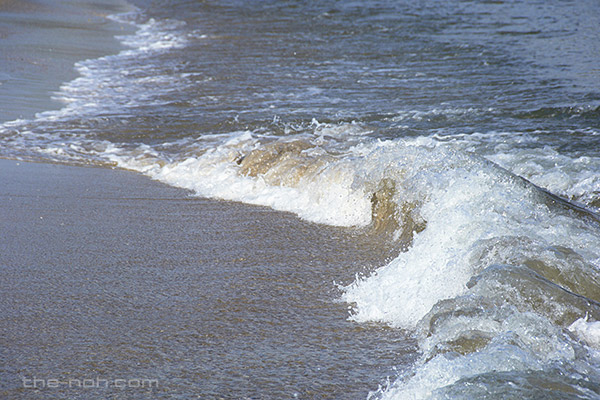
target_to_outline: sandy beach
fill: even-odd
[[[184,231],[196,227],[188,215],[205,208],[205,201],[188,198],[186,192],[170,188],[128,172],[1,160],[0,174],[2,203],[0,210],[0,264],[3,270],[1,281],[2,293],[2,398],[50,398],[65,396],[64,387],[39,393],[40,381],[30,388],[24,378],[65,379],[90,379],[105,375],[113,362],[130,365],[111,379],[157,376],[151,359],[143,358],[130,362],[137,346],[157,332],[159,323],[164,320],[156,305],[167,296],[154,290],[173,271],[201,260],[195,234]],[[73,389],[68,396],[86,398],[86,391]],[[128,332],[125,337],[116,332]]]
[[[129,171],[0,160],[0,264],[2,376],[1,398],[163,398],[201,394],[208,397],[285,393],[309,393],[315,383],[333,397],[343,392],[365,395],[351,371],[356,364],[359,375],[374,354],[391,351],[380,346],[382,340],[411,356],[406,343],[396,342],[403,335],[375,327],[358,328],[345,318],[347,305],[334,302],[331,280],[345,275],[349,281],[360,265],[366,265],[369,255],[357,239],[337,228],[323,228],[265,208],[192,197],[186,191],[169,187]],[[250,347],[244,345],[246,336],[259,337],[261,345]],[[309,360],[317,358],[326,372],[306,367]],[[376,382],[382,367],[373,368],[372,382]],[[369,350],[358,353],[351,350],[360,343]],[[288,382],[287,387],[279,387],[281,380]]]
[[[425,399],[472,399],[514,396],[525,399],[599,398],[600,394],[600,266],[598,213],[600,183],[597,25],[600,15],[594,2],[438,2],[434,8],[406,0],[285,2],[134,0],[0,0],[0,398],[5,399]]]
[[[265,208],[189,196],[190,192],[164,185],[132,171],[0,159],[0,386],[0,397],[8,399],[87,398],[201,398],[279,397],[318,391],[331,398],[366,396],[365,380],[373,386],[394,367],[392,356],[383,363],[373,361],[398,348],[410,359],[414,350],[401,332],[358,326],[347,320],[347,304],[334,301],[340,296],[333,281],[350,283],[356,273],[376,265],[380,252],[369,251],[379,244],[356,237],[352,231],[304,222],[292,215]],[[104,15],[124,10],[120,2],[82,3],[76,9],[65,2],[0,2],[1,68],[0,73],[0,121],[32,117],[38,112],[60,108],[62,104],[51,99],[52,93],[75,76],[74,62],[117,52],[122,48],[113,36],[127,27],[107,20]]]

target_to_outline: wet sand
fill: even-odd
[[[380,265],[383,252],[377,243],[351,231],[309,224],[291,215],[264,208],[192,197],[188,191],[172,188],[129,171],[0,160],[0,399],[20,399],[253,398],[363,398],[399,365],[409,365],[414,356],[414,345],[400,332],[380,326],[359,325],[347,320],[349,305],[335,301],[340,295],[333,281],[349,284],[358,273]],[[62,82],[75,78],[73,62],[118,51],[115,26],[102,16],[123,9],[116,0],[71,3],[46,1],[19,2],[3,0],[0,9],[0,121],[31,117],[37,112],[61,107],[49,98]]]
[[[332,280],[348,282],[374,259],[365,241],[347,231],[303,222],[292,215],[236,203],[203,199],[127,171],[0,160],[0,310],[1,398],[193,398],[244,398],[362,398],[399,364],[409,365],[414,349],[400,332],[379,326],[358,325],[347,320],[347,305],[335,301],[338,295]]]

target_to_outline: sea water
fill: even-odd
[[[347,2],[240,1],[194,2],[134,0],[129,11],[106,16],[131,31],[117,37],[124,48],[119,52],[76,62],[77,78],[65,82],[54,95],[63,108],[39,112],[34,118],[6,121],[0,128],[0,155],[9,158],[101,165],[134,170],[172,186],[188,189],[198,196],[254,204],[292,213],[309,222],[348,229],[366,240],[376,238],[394,251],[372,256],[381,262],[349,282],[331,284],[330,302],[347,304],[350,313],[334,316],[360,326],[376,326],[401,332],[414,347],[414,358],[399,353],[396,373],[383,373],[378,385],[365,388],[371,398],[398,399],[453,398],[600,398],[600,61],[600,7],[595,1],[567,2],[433,2],[385,1]],[[317,392],[304,397],[326,397],[331,394]],[[272,390],[265,386],[263,396],[274,397]],[[345,397],[342,387],[333,396]]]

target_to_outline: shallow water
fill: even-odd
[[[241,204],[190,198],[187,193],[119,171],[32,164],[15,165],[3,160],[1,229],[8,234],[0,241],[2,273],[2,398],[11,398],[279,398],[361,398],[386,375],[393,374],[399,357],[408,363],[415,356],[415,344],[405,333],[378,325],[359,325],[347,320],[347,304],[331,301],[340,295],[332,280],[352,282],[353,274],[372,264],[377,243],[367,242],[339,228],[315,226],[287,214]],[[117,379],[153,379],[158,383],[150,388],[115,387]],[[58,387],[46,387],[51,379],[61,380]]]
[[[297,324],[304,340],[327,335],[318,318],[342,320],[370,340],[358,349],[371,357],[365,365],[396,365],[398,373],[381,372],[380,378],[359,378],[356,391],[349,386],[336,389],[334,397],[372,391],[381,398],[474,398],[489,394],[502,398],[518,392],[521,398],[598,398],[599,388],[598,341],[600,244],[600,77],[597,32],[600,10],[596,2],[433,2],[426,5],[392,1],[358,3],[319,1],[301,5],[294,2],[183,2],[139,0],[130,12],[110,15],[110,22],[127,28],[118,38],[124,49],[113,54],[76,63],[79,78],[65,82],[55,96],[65,107],[37,114],[35,118],[6,122],[0,129],[3,157],[122,167],[204,197],[237,201],[292,213],[311,224],[312,233],[281,244],[264,267],[274,276],[289,276],[289,257],[308,249],[324,257],[317,274],[306,274],[312,263],[300,258],[294,269],[305,270],[297,284],[302,295],[352,309],[349,322],[343,312],[296,319],[298,304],[278,301],[271,313],[281,314],[284,321]],[[231,396],[275,396],[272,383],[298,382],[299,369],[277,364],[264,370],[265,381],[250,392],[233,391]],[[330,352],[331,344],[303,358],[305,397],[329,396],[316,371],[319,356]],[[342,240],[331,249],[322,248],[319,232],[334,227],[352,235],[371,261],[364,267]],[[280,337],[276,324],[245,339],[252,348],[260,348],[265,337],[294,349],[294,341]],[[398,334],[406,342],[390,364],[387,353],[374,354],[368,349],[387,348],[385,336]],[[274,248],[271,238],[261,236],[247,245],[254,253]],[[266,290],[260,283],[246,298],[260,302]],[[251,282],[259,280],[263,269],[248,271]],[[251,357],[238,359],[241,365],[255,365],[254,352]],[[248,323],[263,325],[255,312]],[[239,381],[227,389],[241,390]],[[332,282],[343,282],[339,293]],[[319,282],[317,292],[306,289]],[[224,386],[217,380],[214,393]]]

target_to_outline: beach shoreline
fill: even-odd
[[[62,84],[78,77],[74,63],[116,53],[124,48],[115,36],[133,33],[132,27],[112,21],[106,16],[130,11],[132,7],[128,3],[118,0],[103,0],[98,2],[88,1],[78,2],[75,8],[72,3],[65,1],[4,1],[0,3],[0,123],[17,119],[30,119],[40,112],[59,109],[65,105],[51,98],[58,90]]]
[[[345,278],[347,284],[370,256],[363,242],[342,229],[315,225],[267,208],[194,197],[186,190],[170,187],[133,172],[103,168],[0,160],[0,231],[5,232],[0,239],[0,304],[4,311],[0,319],[3,354],[1,398],[37,398],[41,395],[60,396],[109,396],[127,390],[127,398],[167,398],[201,393],[208,397],[228,395],[269,396],[277,393],[309,393],[316,388],[335,397],[343,393],[363,397],[393,366],[398,358],[414,358],[414,349],[401,332],[373,327],[358,328],[347,317],[347,306],[338,301],[333,279]],[[157,380],[157,386],[141,388],[95,387],[50,387],[47,382],[90,379],[115,382],[120,379]],[[388,365],[364,367],[378,358],[375,354],[393,352]],[[250,348],[244,345],[246,336],[252,333],[263,345]],[[306,370],[305,364],[318,360],[323,369]],[[363,376],[361,381],[353,379],[353,373]],[[371,373],[365,386],[365,370]],[[352,351],[361,344],[361,352]]]
[[[267,2],[180,2],[169,0],[0,0],[0,309],[0,397],[9,399],[66,398],[346,399],[481,398],[517,392],[524,398],[594,397],[600,392],[599,223],[590,211],[599,205],[598,104],[596,21],[589,4],[484,2],[474,7],[441,2],[435,9],[408,1],[385,0],[351,4]]]
[[[115,397],[125,395],[129,398],[257,397],[308,395],[316,390],[332,398],[349,396],[362,398],[387,375],[391,374],[398,358],[387,356],[382,364],[380,354],[400,351],[400,358],[414,359],[414,344],[404,339],[404,333],[375,327],[358,329],[348,318],[347,306],[337,300],[340,294],[334,282],[350,284],[357,272],[376,267],[377,252],[370,252],[372,242],[361,240],[351,231],[308,223],[291,214],[277,212],[267,208],[191,196],[189,191],[168,186],[135,172],[120,169],[0,158],[0,273],[1,337],[0,397],[10,399]],[[77,78],[75,62],[117,53],[123,48],[114,35],[131,33],[132,28],[107,19],[106,15],[122,12],[128,8],[118,1],[85,2],[62,13],[69,3],[35,2],[3,2],[0,6],[0,33],[5,39],[0,45],[3,62],[0,72],[0,122],[33,118],[40,112],[59,109],[62,105],[51,98],[63,83]],[[248,334],[262,345],[247,347]]]

